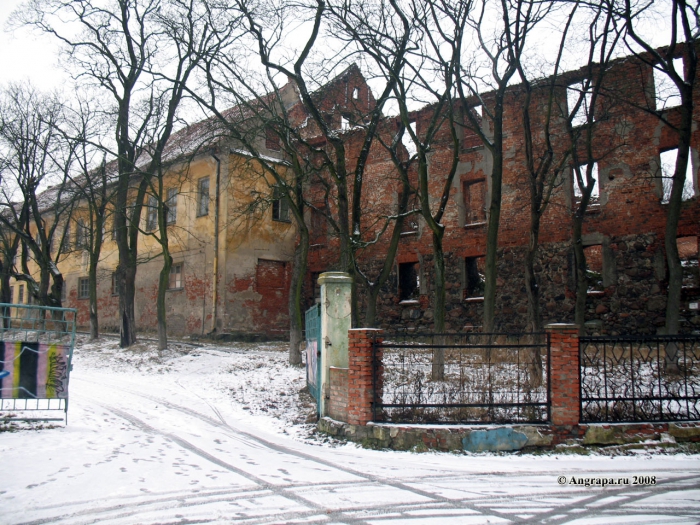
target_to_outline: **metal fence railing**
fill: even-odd
[[[47,416],[41,417],[21,417],[16,413],[28,411],[63,411],[67,418],[68,402],[68,385],[75,338],[77,310],[72,309],[0,303],[0,417],[4,419],[49,421],[62,419]]]
[[[668,336],[583,337],[579,338],[580,352],[580,382],[581,422],[652,422],[700,420],[700,335]]]
[[[498,334],[467,333],[463,334],[385,334],[382,342],[375,343],[373,361],[374,421],[402,423],[460,423],[479,424],[502,423],[546,423],[550,418],[549,377],[550,356],[548,334]]]

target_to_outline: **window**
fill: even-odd
[[[399,301],[406,301],[417,300],[419,296],[420,290],[419,263],[417,262],[412,262],[408,263],[400,263],[398,267],[399,273]]]
[[[118,295],[118,284],[117,273],[116,271],[112,273],[111,278],[111,293],[114,297],[114,295]]]
[[[78,299],[85,299],[89,298],[89,279],[86,277],[80,277],[78,283]]]
[[[179,289],[183,288],[182,273],[182,263],[178,263],[172,265],[169,276],[169,280],[168,289]]]
[[[280,137],[277,132],[274,128],[270,126],[265,126],[265,146],[268,150],[277,151],[281,151],[281,141]]]
[[[660,152],[660,167],[662,183],[662,204],[669,204],[673,182],[673,177],[675,172],[678,153],[678,148]],[[689,158],[687,164],[682,196],[682,200],[686,201],[694,197],[694,179],[691,158]]]
[[[359,100],[359,88],[357,87],[356,86],[353,90],[352,94],[352,98],[355,100]]]
[[[603,277],[603,252],[602,245],[598,244],[596,245],[591,245],[584,248],[584,253],[586,260],[586,273],[588,284],[588,292],[599,292],[604,290]]]
[[[75,244],[76,248],[80,249],[84,249],[88,247],[88,229],[82,218],[77,221],[76,232],[76,240]]]
[[[64,280],[61,290],[61,301],[64,302],[66,301],[67,293],[67,284]]]
[[[209,177],[199,179],[198,186],[197,216],[203,216],[208,215],[209,209],[210,194],[209,189]]]
[[[177,198],[178,192],[177,188],[169,188],[167,191],[167,197],[165,202],[166,208],[166,224],[175,224],[177,219]]]
[[[349,118],[345,116],[341,116],[341,129],[342,131],[346,131],[350,129],[350,123]]]
[[[61,246],[61,251],[66,252],[70,251],[71,247],[70,237],[71,235],[70,228],[70,224],[66,224],[63,234],[63,235]]]
[[[464,196],[465,214],[465,225],[485,223],[486,219],[486,185],[485,178],[477,181],[469,181],[464,183]]]
[[[24,302],[24,285],[19,285],[18,290],[18,299],[17,304],[23,304]]]
[[[653,68],[654,84],[656,100],[656,109],[663,109],[680,106],[681,104],[681,96],[677,86],[667,74],[656,67]],[[677,74],[684,79],[684,67],[683,60],[681,57],[673,59],[673,66]]]
[[[274,187],[273,191],[272,212],[272,217],[274,221],[290,222],[289,213],[289,203],[286,196],[282,194],[282,189],[278,187]]]
[[[591,170],[591,176],[594,183],[591,194],[591,203],[596,204],[600,194],[600,181],[599,176],[598,163],[593,163]],[[580,200],[583,194],[581,187],[579,187],[578,179],[576,171],[573,172],[573,187],[575,199]],[[579,171],[584,184],[586,184],[587,178],[587,165],[583,164],[578,167],[578,171]]]
[[[572,126],[577,127],[584,125],[588,122],[588,117],[592,99],[591,87],[589,79],[587,79],[571,84],[567,87],[567,105]],[[593,114],[590,119],[593,120]]]
[[[401,234],[404,235],[408,235],[417,233],[419,228],[418,219],[416,214],[405,215],[403,220]],[[397,199],[399,206],[398,213],[406,213],[415,209],[420,205],[417,201],[417,194],[414,192],[410,192],[407,202],[406,208],[403,210],[399,207],[403,196],[403,192],[399,192]]]
[[[464,298],[466,299],[483,298],[485,286],[485,257],[481,256],[476,257],[466,257],[465,260]]]
[[[149,196],[147,205],[146,220],[146,231],[152,231],[156,229],[158,223],[157,214],[158,211],[157,206],[157,199],[153,196]]]
[[[112,241],[117,239],[117,225],[116,216],[112,218],[111,237]]]

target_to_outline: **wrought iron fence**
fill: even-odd
[[[373,356],[374,420],[401,423],[460,423],[479,424],[502,423],[543,423],[549,421],[550,411],[549,386],[549,334],[488,334],[476,333],[454,334],[403,334],[385,334],[383,342],[375,342]]]
[[[580,337],[580,393],[582,422],[651,422],[700,420],[700,335],[687,336]]]

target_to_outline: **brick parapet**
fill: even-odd
[[[551,424],[558,427],[576,427],[580,420],[580,386],[578,326],[571,324],[550,324],[545,327],[550,339],[550,384]]]
[[[373,419],[374,388],[373,381],[373,343],[381,341],[382,330],[364,329],[351,329],[348,333],[349,337],[348,358],[349,367],[348,372],[347,422],[352,425],[365,425]],[[381,364],[381,352],[376,357]],[[378,388],[382,387],[380,382]]]

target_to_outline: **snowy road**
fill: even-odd
[[[679,455],[626,457],[534,456],[476,456],[369,451],[349,446],[334,447],[313,445],[289,438],[262,419],[252,416],[226,394],[230,370],[238,370],[238,377],[258,377],[264,373],[236,365],[238,356],[208,349],[195,356],[181,356],[154,370],[133,373],[91,366],[92,361],[79,359],[71,381],[70,425],[60,429],[0,433],[0,524],[59,523],[63,524],[268,523],[415,523],[553,523],[621,523],[700,524],[700,457]],[[607,477],[654,476],[656,485],[591,487],[558,484],[557,477]],[[265,391],[265,380],[256,387]]]

